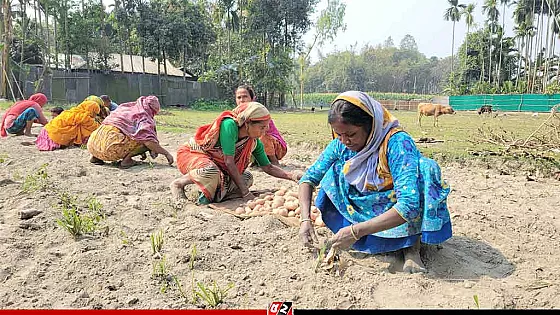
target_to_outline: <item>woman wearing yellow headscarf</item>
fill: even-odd
[[[101,97],[94,95],[90,95],[83,101],[92,101],[96,103],[100,106],[100,111],[97,115],[96,120],[99,124],[100,123],[109,115],[110,111]]]
[[[252,155],[263,171],[272,176],[279,178],[297,181],[301,177],[299,174],[287,172],[280,168],[271,164],[265,152],[260,138],[267,128],[270,120],[270,113],[262,104],[255,102],[243,103],[231,111],[224,111],[210,124],[199,127],[195,135],[177,151],[177,166],[183,176],[173,182],[170,186],[173,195],[177,198],[186,199],[184,187],[190,184],[196,184],[200,191],[197,203],[204,204],[223,201],[230,198],[241,197],[247,200],[253,199],[254,195],[248,190],[254,181],[251,173],[246,171]]]
[[[99,123],[94,118],[100,113],[100,107],[98,103],[94,101],[86,101],[68,110],[63,111],[62,113],[53,119],[42,129],[37,138],[36,145],[40,151],[49,151],[72,145],[80,145],[86,143],[88,138],[93,131],[99,127]]]

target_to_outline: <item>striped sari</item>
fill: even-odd
[[[227,167],[225,163],[225,156],[219,142],[220,126],[224,119],[229,118],[234,119],[239,127],[250,121],[261,121],[270,119],[270,115],[267,109],[262,104],[254,102],[241,105],[232,111],[224,111],[210,124],[199,127],[195,135],[177,151],[177,166],[181,173],[188,176],[197,186],[209,202],[221,202],[239,190],[227,172]],[[251,155],[257,144],[257,139],[247,137],[240,140],[236,138],[234,161],[248,188],[253,184],[253,176],[246,170],[250,162]]]

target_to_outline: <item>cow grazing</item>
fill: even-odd
[[[478,114],[480,115],[484,113],[486,113],[491,114],[493,111],[492,105],[482,105],[478,110]]]
[[[452,107],[448,105],[429,103],[418,103],[418,124],[421,128],[421,118],[424,116],[434,116],[434,126],[438,126],[438,117],[445,114],[456,114]]]

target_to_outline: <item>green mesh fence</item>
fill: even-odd
[[[553,106],[560,103],[560,94],[547,95],[539,94],[518,94],[516,95],[476,95],[454,96],[449,96],[449,104],[456,110],[476,110],[485,105],[492,105],[493,109],[503,111],[518,111],[541,112],[549,112]]]

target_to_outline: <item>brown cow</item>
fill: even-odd
[[[438,126],[438,117],[445,114],[456,114],[452,107],[448,105],[429,103],[418,103],[418,124],[421,128],[421,120],[422,116],[434,116],[434,126]]]

